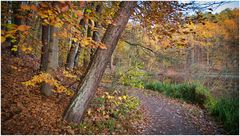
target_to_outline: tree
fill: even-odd
[[[19,26],[20,24],[21,26],[21,19],[18,17],[21,4],[21,2],[15,1],[16,2],[12,2],[12,13],[13,11],[12,16],[13,16],[12,19],[12,23]],[[11,42],[11,54],[15,56],[18,56],[19,55],[19,51],[18,44],[20,40],[19,36],[19,32],[17,32],[16,35],[16,39]]]
[[[79,54],[80,56],[81,47],[82,46],[78,43],[74,41],[72,41],[72,45],[68,54],[66,67],[69,69],[71,69],[75,66],[77,65]],[[81,19],[79,25],[80,23],[80,27],[82,27],[84,31],[87,30],[85,29],[86,27],[84,20],[85,19]]]
[[[101,41],[100,36],[99,30],[95,30],[97,31],[93,31],[92,39],[97,42],[100,42]],[[99,17],[100,16],[102,7],[100,6],[102,5],[97,5],[96,8],[96,13]],[[100,29],[100,27],[101,27],[99,22],[96,21],[94,22],[94,26],[96,29]],[[96,49],[91,49],[90,59],[91,58],[92,58],[94,54],[95,50]]]
[[[55,36],[58,30],[57,29],[57,28],[51,25],[43,25],[42,28],[42,45],[43,43],[42,51],[41,62],[40,66],[40,70],[43,72],[51,73],[52,72],[58,68],[58,40],[56,36]],[[41,87],[41,93],[47,96],[50,96],[52,93],[52,88],[48,83],[44,82]]]
[[[120,3],[120,7],[119,11],[115,14],[114,20],[114,24],[109,25],[103,37],[102,42],[102,43],[107,45],[107,49],[102,49],[98,48],[94,56],[91,64],[88,70],[87,71],[85,76],[79,85],[78,90],[78,92],[73,99],[65,113],[64,118],[66,120],[71,122],[78,123],[80,122],[86,109],[88,105],[88,104],[94,95],[97,87],[102,77],[106,67],[106,65],[109,61],[118,41],[125,27],[132,12],[136,4],[136,2],[129,2],[125,1]]]
[[[68,53],[67,59],[66,66],[68,69],[73,69],[75,63],[75,59],[77,56],[78,54],[79,56],[79,51],[78,53],[79,49],[77,48],[80,48],[78,43],[77,43],[73,41],[72,40],[72,44],[70,49]]]

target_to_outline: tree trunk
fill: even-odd
[[[46,72],[47,70],[47,62],[49,54],[48,55],[49,49],[49,32],[50,34],[49,29],[50,31],[49,27],[51,26],[47,25],[45,26],[44,24],[42,27],[42,45],[43,43],[42,52],[41,59],[40,70]]]
[[[93,49],[87,48],[85,49],[87,53],[84,55],[83,61],[84,71],[86,71],[88,66],[89,66],[90,61],[91,63],[91,58],[92,50]],[[93,24],[92,20],[88,19],[88,24],[87,28],[86,32],[87,30],[87,35],[85,36],[89,37],[92,37],[93,33],[91,27]]]
[[[101,41],[99,29],[101,28],[101,26],[99,22],[95,21],[94,23],[94,27],[98,29],[97,31],[93,31],[92,38],[93,41],[100,42]],[[97,5],[96,8],[96,10],[95,11],[98,16],[102,15],[101,14],[102,9],[101,5]],[[90,62],[92,62],[93,57],[95,53],[96,49],[92,48],[90,51]],[[90,64],[91,63],[87,64],[90,65]]]
[[[75,60],[78,50],[79,46],[78,43],[72,42],[72,45],[70,50],[68,54],[66,67],[69,69],[73,69]]]
[[[80,54],[82,50],[82,48],[79,42],[79,45],[77,46],[79,46],[76,54],[74,60],[74,67],[77,67],[78,65]],[[83,28],[83,36],[86,36],[87,34],[86,35],[87,31],[86,33],[87,25],[84,20],[85,19],[81,19],[80,22],[80,26],[84,27]]]
[[[42,26],[42,43],[43,43],[41,61],[40,70],[44,72],[46,72],[51,74],[52,71],[57,69],[58,67],[58,39],[55,37],[54,36],[57,32],[57,28],[53,26],[48,25],[46,26]],[[45,81],[41,86],[41,93],[46,96],[50,96],[52,93],[52,87],[48,84]]]
[[[74,60],[74,67],[78,67],[79,59],[82,49],[79,43],[78,47],[79,46]]]
[[[12,13],[13,17],[12,20],[12,24],[21,25],[21,19],[17,16],[19,15],[19,11],[21,3],[20,1],[14,1],[16,2],[12,2]],[[17,31],[16,36],[16,38],[14,42],[11,42],[11,54],[15,56],[18,56],[19,54],[19,49],[18,44],[20,40],[19,34]],[[14,48],[17,50],[12,50]]]
[[[94,31],[93,33],[92,40],[97,41],[95,42],[100,42],[101,41],[100,36],[100,35],[99,31]],[[96,50],[95,49],[91,49],[90,56],[91,59],[90,60],[92,59],[94,54]],[[100,24],[97,22],[95,22],[95,26],[93,27],[97,28],[100,28]]]
[[[55,70],[59,67],[58,60],[59,53],[58,50],[59,52],[58,43],[59,41],[57,37],[55,36],[58,31],[58,29],[56,27],[52,26],[50,26],[50,39],[49,58],[48,62],[49,64],[49,71],[54,70]]]
[[[123,1],[125,2],[121,2],[119,11],[115,14],[114,22],[116,23],[115,25],[111,24],[106,31],[103,37],[102,42],[102,43],[106,44],[107,48],[106,50],[98,48],[94,56],[90,66],[85,76],[79,85],[78,90],[78,92],[72,100],[68,108],[65,113],[64,119],[68,121],[76,123],[80,123],[81,120],[86,109],[88,105],[88,104],[94,95],[97,87],[100,82],[101,79],[106,68],[107,63],[108,63],[120,37],[120,36],[124,29],[132,12],[136,2],[131,2]]]

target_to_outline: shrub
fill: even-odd
[[[212,115],[219,121],[223,122],[224,129],[230,133],[228,134],[239,134],[239,100],[236,98],[221,98],[216,104],[211,107],[209,107]]]
[[[119,83],[121,83],[121,84],[137,88],[144,88],[144,80],[146,79],[147,75],[143,69],[142,71],[143,65],[144,64],[140,63],[134,62],[137,64],[135,64],[128,69],[122,70],[119,69],[117,72],[117,74],[119,77]]]
[[[131,123],[136,123],[142,120],[142,116],[140,108],[139,110],[140,103],[139,99],[135,97],[124,94],[124,92],[117,91],[111,92],[104,92],[103,90],[99,90],[91,103],[89,108],[87,109],[83,122],[82,122],[78,125],[73,126],[72,128],[77,127],[75,128],[79,128],[80,133],[83,134],[125,134],[130,131],[127,130],[135,130],[135,126]]]

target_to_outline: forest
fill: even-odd
[[[206,2],[192,1],[185,2],[177,1],[1,1],[1,134],[8,135],[154,135],[239,135],[239,7],[229,7],[217,12],[218,8],[234,1],[210,1]]]

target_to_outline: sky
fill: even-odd
[[[218,13],[227,8],[234,9],[235,8],[239,8],[239,1],[231,1],[233,2],[229,3],[223,5],[219,7],[215,10],[214,9],[213,13]]]
[[[205,4],[211,2],[225,2],[224,4],[218,7],[217,8],[217,4],[214,5],[209,7],[210,8],[214,9],[213,10],[212,14],[213,12],[213,14],[218,13],[219,13],[225,9],[228,8],[230,9],[239,8],[239,0],[177,0],[181,3],[186,3],[193,2],[193,1],[197,3],[195,4]],[[191,13],[189,14],[194,14],[195,12],[195,10]],[[205,11],[203,10],[202,10],[203,12]],[[190,12],[189,10],[188,13]],[[207,11],[209,11],[208,9]]]

